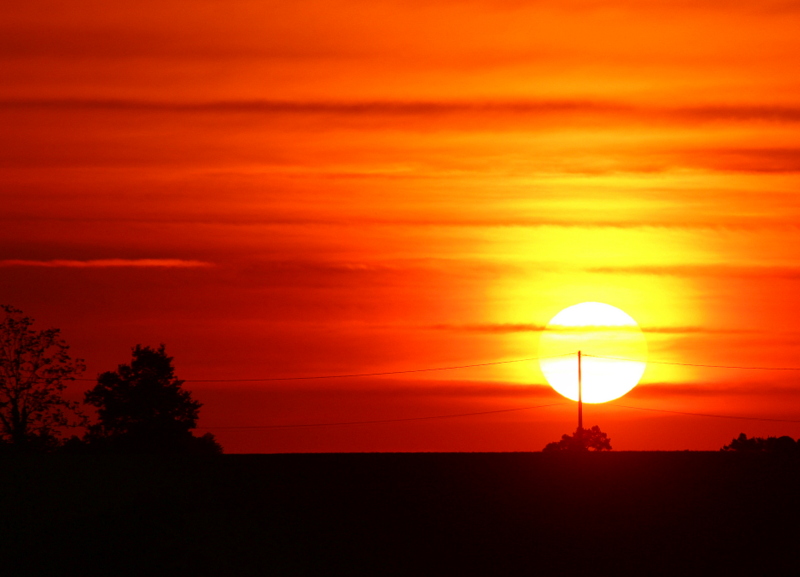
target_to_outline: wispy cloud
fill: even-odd
[[[336,386],[300,385],[291,387],[280,385],[265,387],[242,386],[236,389],[240,391],[258,391],[258,394],[278,397],[284,400],[288,398],[309,399],[334,399],[339,402],[346,398],[372,399],[377,398],[405,399],[439,397],[483,400],[488,399],[519,399],[550,398],[571,403],[557,393],[545,382],[513,383],[498,381],[465,381],[417,380],[412,383],[393,379],[369,378]],[[772,397],[790,396],[794,398],[800,395],[800,389],[774,382],[763,381],[732,384],[717,382],[645,382],[638,385],[624,397],[611,403],[649,399],[749,396]],[[195,384],[194,388],[198,390],[215,390],[219,386]]]
[[[198,225],[237,227],[261,226],[266,227],[351,227],[355,226],[437,228],[447,227],[464,228],[534,229],[539,228],[575,229],[662,230],[745,231],[778,230],[795,231],[800,229],[800,223],[790,218],[739,217],[731,218],[721,216],[715,222],[707,221],[687,222],[676,217],[672,220],[666,216],[662,221],[648,220],[579,220],[531,218],[514,220],[500,217],[496,218],[431,218],[427,216],[387,218],[367,217],[359,215],[336,218],[310,218],[297,214],[260,216],[251,214],[228,215],[224,214],[146,216],[117,215],[109,216],[15,214],[11,216],[0,215],[0,222],[15,221],[86,223],[110,222],[125,224]]]
[[[540,332],[545,330],[547,326],[543,325],[520,323],[499,323],[495,324],[465,324],[461,325],[451,324],[437,324],[424,327],[433,330],[438,330],[458,332],[495,334],[496,333]]]
[[[800,123],[800,107],[772,105],[719,105],[668,107],[637,105],[622,101],[553,99],[549,100],[386,100],[360,101],[314,100],[310,101],[264,100],[173,101],[163,100],[110,99],[10,99],[0,100],[0,109],[94,110],[187,113],[223,113],[296,116],[319,115],[345,117],[418,117],[427,119],[445,118],[456,124],[461,116],[469,120],[468,127],[474,128],[474,120],[483,117],[494,119],[511,116],[517,121],[527,118],[532,119],[575,117],[608,118],[615,122],[628,121],[632,122],[685,123],[694,125],[698,122],[729,123],[755,122],[784,123]]]
[[[788,280],[800,280],[800,268],[794,267],[741,267],[721,265],[679,265],[673,266],[594,267],[587,269],[589,272],[605,274],[640,275],[669,276],[700,277],[738,278],[764,278]]]
[[[97,268],[142,267],[187,268],[214,266],[212,263],[194,260],[170,259],[109,259],[87,260],[12,260],[0,260],[0,267],[35,267],[58,268]]]
[[[800,394],[800,389],[794,386],[788,385],[783,386],[774,382],[750,382],[738,384],[694,382],[690,383],[658,382],[656,383],[642,383],[635,387],[628,395],[631,399],[638,398],[653,398],[658,399],[666,397],[718,397],[741,396],[755,396],[776,397],[787,396],[795,397]]]
[[[234,100],[197,102],[185,101],[165,101],[122,99],[7,99],[0,101],[0,108],[22,108],[84,110],[118,110],[122,111],[248,113],[275,114],[296,114],[300,115],[319,114],[349,116],[379,115],[402,116],[432,116],[457,113],[514,114],[554,113],[559,114],[581,112],[612,113],[629,112],[636,110],[629,105],[611,102],[568,100],[473,101],[395,101],[389,100],[367,101],[294,101],[268,100]]]
[[[677,326],[673,327],[667,326],[642,326],[641,330],[647,333],[668,334],[746,334],[758,332],[760,331],[745,329],[721,328],[692,326]]]
[[[466,324],[462,325],[450,324],[441,324],[431,325],[425,328],[433,330],[442,330],[458,332],[494,334],[529,332],[540,332],[547,330],[547,326],[543,325],[522,323],[499,323],[489,324]],[[646,333],[671,334],[730,334],[751,333],[756,331],[747,330],[691,326],[640,326],[641,330]],[[605,331],[618,331],[635,328],[623,326],[594,326],[572,327],[561,326],[550,329],[561,332],[568,331],[584,332]]]

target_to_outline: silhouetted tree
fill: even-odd
[[[741,433],[738,437],[733,439],[730,444],[723,446],[721,450],[724,451],[751,452],[763,451],[764,439],[758,437],[748,438],[745,433]]]
[[[164,344],[156,349],[137,345],[133,348],[131,364],[118,365],[118,371],[102,373],[98,378],[98,384],[85,394],[85,402],[97,408],[99,422],[90,426],[86,439],[92,446],[101,450],[128,452],[182,453],[221,453],[222,449],[210,433],[198,438],[192,435],[191,429],[195,428],[201,403],[191,398],[191,393],[182,388],[183,381],[176,378],[172,364],[173,358],[166,355]]]
[[[741,433],[738,437],[733,439],[730,444],[723,446],[721,451],[750,452],[770,452],[788,454],[795,454],[800,453],[800,448],[793,438],[788,436],[774,437],[747,437],[746,433]]]
[[[81,359],[72,359],[67,352],[69,347],[61,337],[59,329],[52,328],[38,331],[31,328],[34,322],[32,318],[23,315],[22,311],[8,305],[0,305],[0,313],[3,317],[0,327],[0,438],[4,447],[19,450],[48,450],[58,446],[60,429],[67,426],[77,426],[83,424],[83,418],[78,409],[78,403],[66,400],[63,395],[67,383],[75,379],[85,368]]]
[[[548,443],[545,447],[542,452],[552,452],[567,451],[578,452],[611,450],[612,448],[607,434],[601,431],[599,426],[595,425],[590,429],[580,429],[579,427],[573,435],[564,434],[560,441]]]

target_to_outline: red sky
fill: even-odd
[[[536,357],[539,330],[562,308],[585,301],[607,302],[631,314],[646,332],[651,360],[707,364],[799,366],[800,129],[800,2],[406,1],[146,1],[123,5],[78,0],[69,3],[13,2],[0,23],[0,196],[0,302],[18,306],[45,327],[60,326],[75,355],[86,359],[89,378],[128,360],[132,345],[165,343],[183,379],[236,379],[389,371]],[[215,433],[228,452],[452,450],[537,450],[575,427],[575,405],[441,420],[318,428],[228,429],[223,427],[395,419],[508,409],[567,401],[549,389],[535,362],[394,377],[253,383],[186,383],[204,405],[200,425]],[[650,364],[641,384],[617,404],[678,411],[800,420],[800,373],[709,369]],[[800,424],[714,419],[591,405],[585,409],[587,424],[599,424],[617,449],[717,449],[739,433],[800,436]]]

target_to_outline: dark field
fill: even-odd
[[[66,456],[3,459],[0,463],[0,551],[4,575],[88,574],[127,575],[289,575],[356,574],[377,575],[536,574],[599,575],[630,574],[788,575],[800,573],[800,460],[770,454],[676,453],[550,455],[538,453],[468,454],[228,455],[210,459]]]

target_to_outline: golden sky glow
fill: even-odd
[[[800,279],[800,79],[800,5],[794,2],[472,1],[145,1],[127,4],[80,1],[13,3],[0,22],[0,183],[0,302],[16,305],[45,326],[58,326],[94,375],[125,361],[132,345],[165,343],[183,379],[218,379],[368,372],[535,357],[540,333],[558,311],[582,302],[607,302],[634,317],[646,335],[650,360],[760,366],[800,366],[798,283]],[[401,418],[522,407],[559,401],[532,362],[439,373],[317,382],[195,385],[203,426],[264,425]],[[431,450],[537,450],[574,427],[573,405],[545,409],[402,425],[277,431],[214,431],[228,451]],[[648,408],[800,419],[798,373],[720,370],[653,364],[623,404]],[[587,409],[584,422],[607,431],[616,449],[717,449],[739,433],[800,435],[797,424],[702,419],[633,411],[608,404]]]

